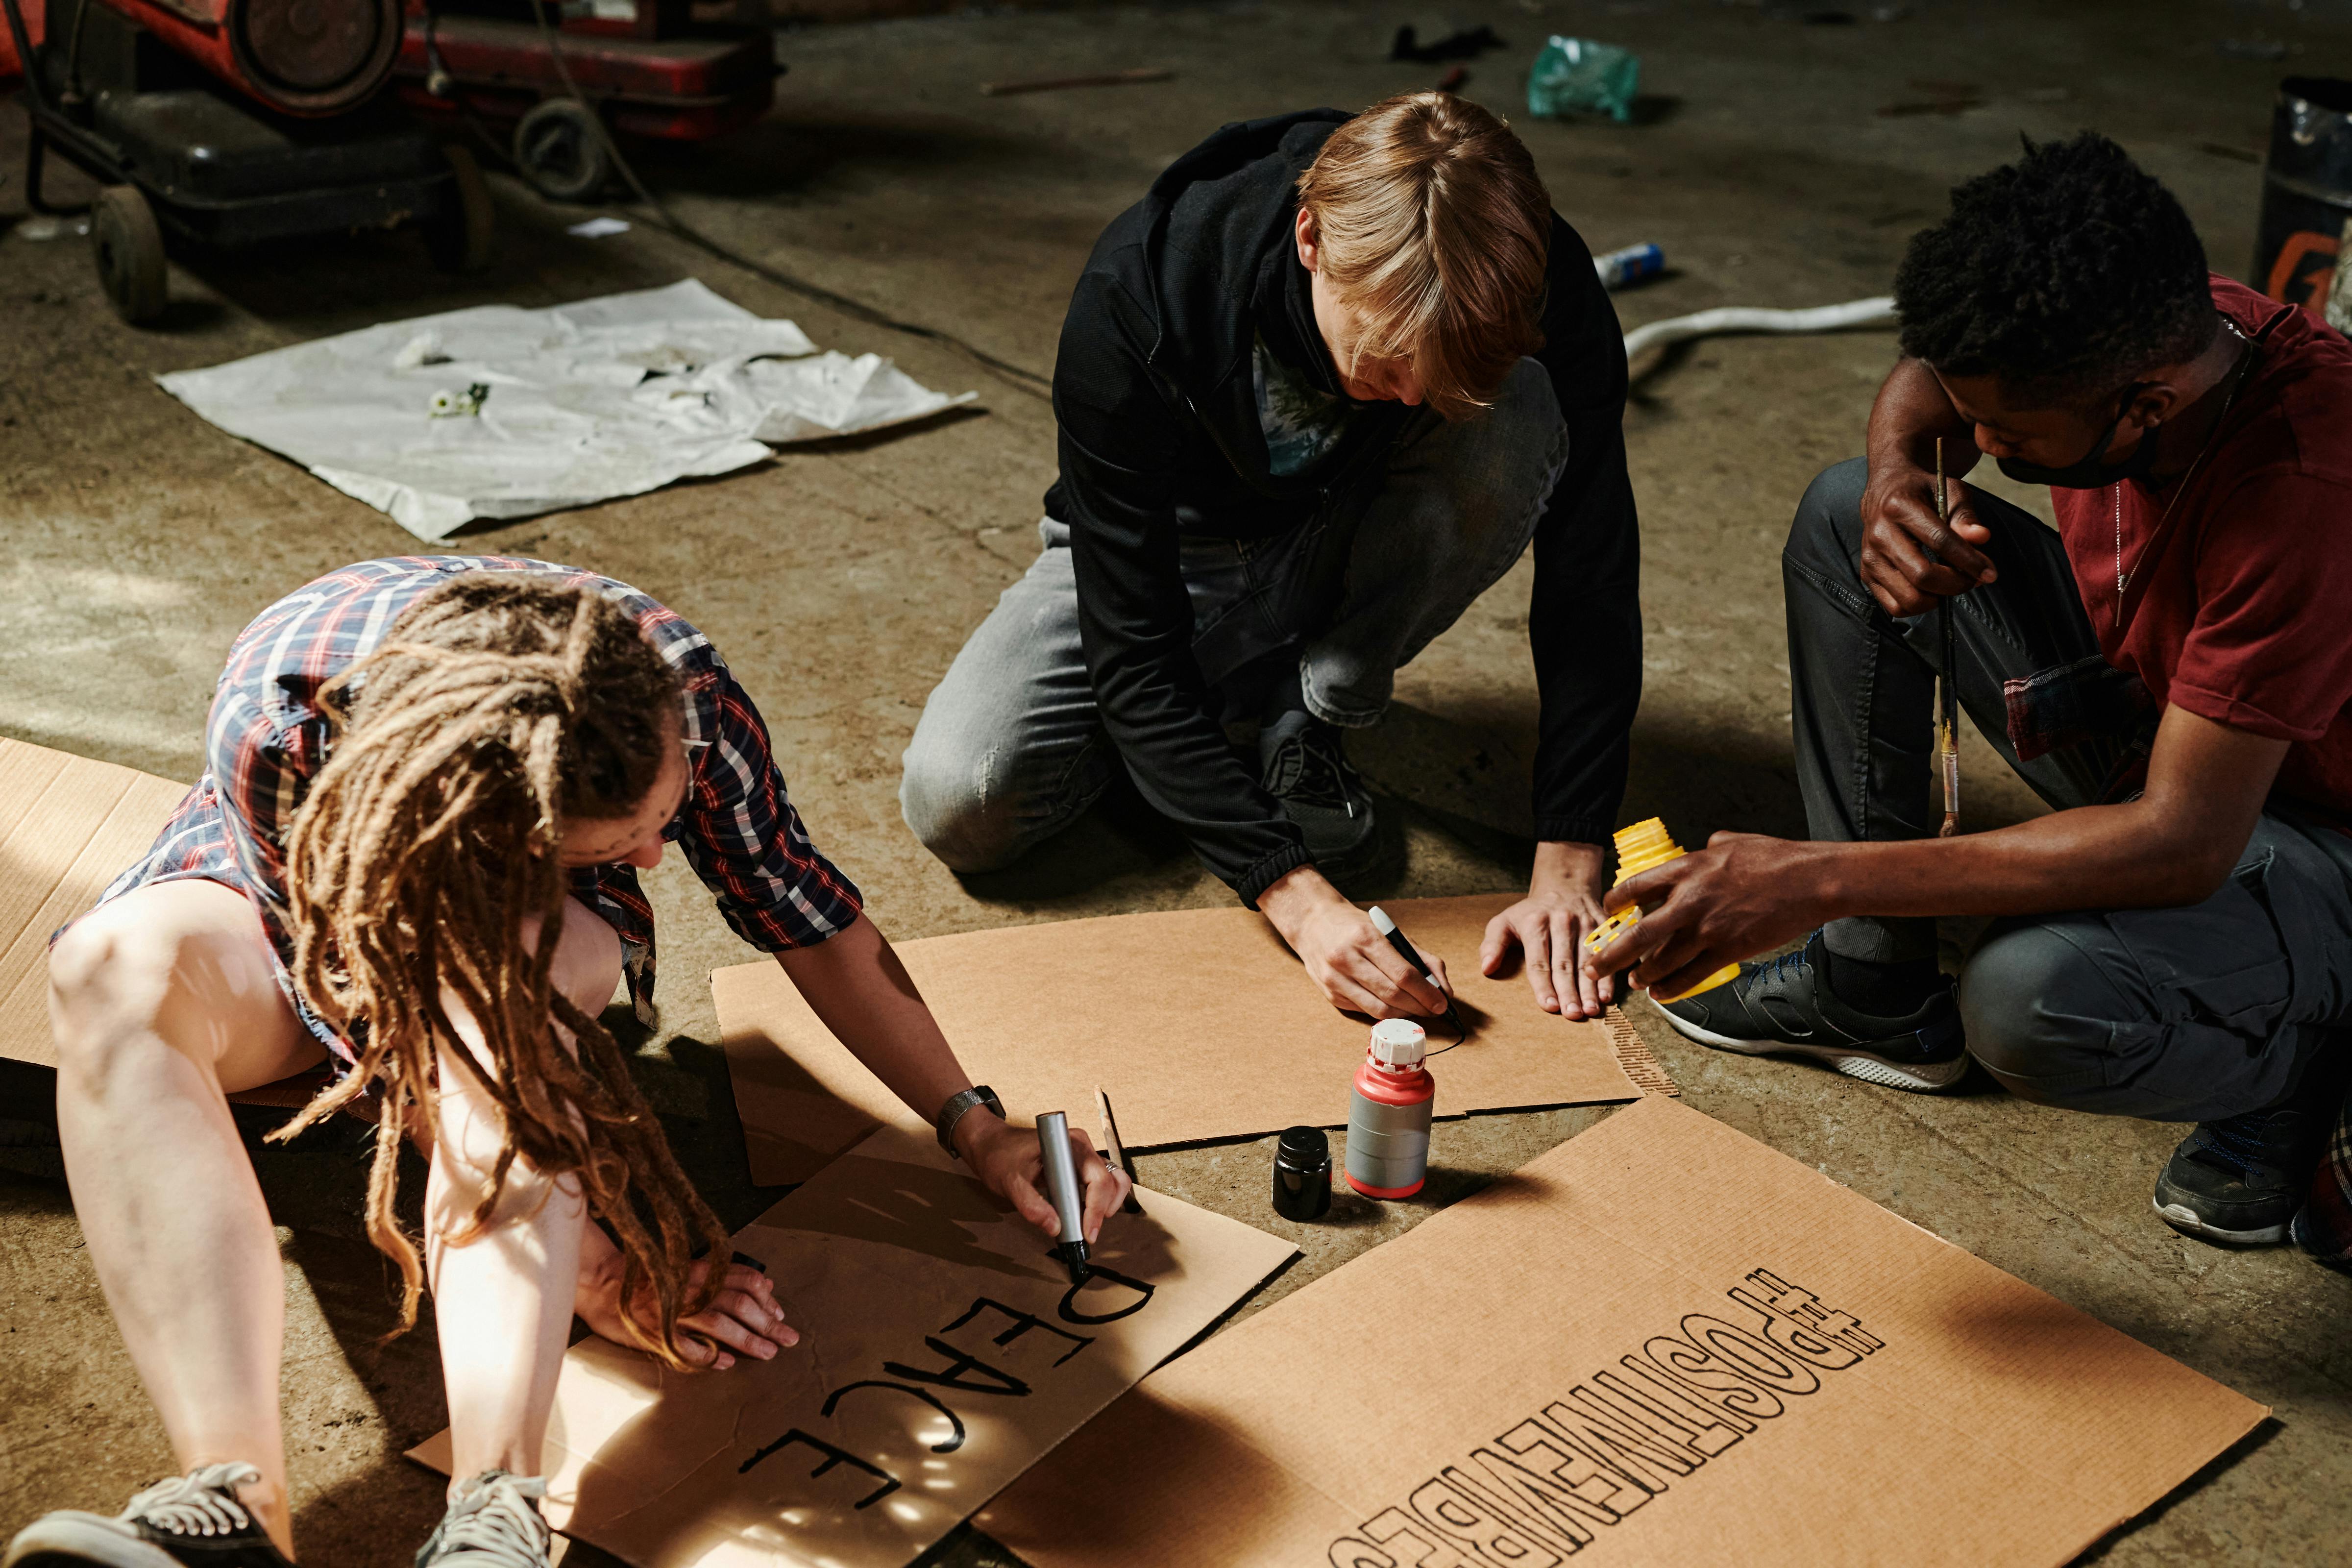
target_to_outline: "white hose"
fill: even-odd
[[[1625,335],[1624,346],[1628,360],[1653,347],[1704,336],[1732,332],[1811,333],[1848,328],[1893,326],[1897,321],[1892,297],[1876,297],[1842,304],[1799,310],[1722,308],[1650,323]]]

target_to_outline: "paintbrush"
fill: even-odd
[[[1122,1212],[1139,1215],[1144,1212],[1133,1191],[1135,1173],[1132,1162],[1126,1153],[1118,1137],[1115,1119],[1106,1092],[1099,1084],[1096,1089],[1104,1136],[1105,1153],[1114,1166],[1124,1171],[1130,1180],[1130,1188],[1122,1206]]]
[[[1945,812],[1938,837],[1950,837],[1958,832],[1959,779],[1955,614],[1952,595],[1938,601],[1937,615],[1940,638],[1941,669],[1937,681],[1937,741],[1941,763]],[[1948,537],[1950,518],[1941,437],[1936,439],[1936,501],[1937,518]]]

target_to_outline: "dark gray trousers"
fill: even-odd
[[[1959,999],[1970,1052],[2020,1097],[2095,1112],[2204,1121],[2277,1105],[2321,1048],[2338,1049],[2352,1021],[2352,837],[2275,810],[2260,818],[2235,871],[2207,900],[2185,908],[2084,911],[2002,920],[1990,929],[1963,970]],[[1812,837],[1838,842],[1931,837],[1942,819],[1933,753],[1933,684],[1943,657],[1934,616],[1890,618],[1862,586],[1858,564],[1865,462],[1857,458],[1823,470],[1801,501],[1783,557],[1797,771]],[[1979,490],[1976,500],[1999,579],[1955,600],[1955,684],[1967,715],[2030,786],[2056,810],[2095,803],[2142,721],[2120,714],[2103,731],[2021,763],[2008,737],[2003,683],[2097,656],[2098,648],[2058,536],[2029,514]],[[1934,954],[1932,921],[1861,919],[1833,921],[1825,940],[1842,956],[1886,962]]]

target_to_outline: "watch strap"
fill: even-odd
[[[953,1158],[961,1159],[952,1141],[955,1128],[964,1116],[971,1110],[983,1106],[1001,1119],[1004,1116],[1001,1101],[992,1088],[982,1085],[956,1093],[944,1103],[936,1119],[936,1131],[940,1146]]]

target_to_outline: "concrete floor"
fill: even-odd
[[[737,477],[467,534],[461,544],[588,564],[660,595],[712,634],[768,714],[805,817],[896,938],[1228,898],[1156,826],[1113,809],[1020,873],[961,885],[919,849],[896,813],[897,760],[927,691],[1034,545],[1032,525],[1055,462],[1046,405],[943,349],[853,322],[646,230],[586,242],[562,232],[581,216],[495,178],[505,248],[492,272],[459,285],[431,273],[412,238],[362,237],[178,266],[164,330],[132,331],[108,314],[81,243],[22,221],[22,113],[0,109],[0,732],[190,778],[211,684],[228,640],[271,597],[334,564],[413,547],[404,532],[278,458],[204,426],[147,378],[381,320],[498,300],[536,305],[696,276],[762,314],[793,316],[824,345],[883,351],[934,386],[980,389],[985,413],[782,458]],[[2272,85],[2284,70],[2326,70],[2352,38],[2352,6],[2157,0],[2124,7],[1949,0],[1856,9],[1853,25],[1804,25],[1805,6],[1691,0],[1507,0],[1485,14],[1513,47],[1472,67],[1468,93],[1504,110],[1540,36],[1556,30],[1625,42],[1644,56],[1645,113],[1632,126],[1519,121],[1558,205],[1597,248],[1658,240],[1675,272],[1620,300],[1627,324],[1721,304],[1811,305],[1883,292],[1906,234],[1939,212],[1948,185],[2014,153],[2017,140],[2095,125],[2119,138],[2188,204],[2222,269],[2247,268]],[[1433,81],[1439,68],[1386,62],[1392,26],[1449,21],[1394,5],[1284,2],[952,16],[787,33],[778,110],[730,144],[643,160],[688,217],[751,254],[1045,369],[1072,278],[1097,233],[1167,161],[1220,122],[1313,103],[1357,104]],[[1693,1048],[1636,1013],[1693,1104],[2278,1410],[2279,1423],[2102,1550],[2104,1562],[2342,1563],[2352,1510],[2352,1284],[2283,1250],[2228,1253],[2179,1238],[2148,1213],[2148,1184],[2179,1129],[2068,1116],[2017,1103],[1982,1081],[1934,1100]],[[1627,422],[1646,536],[1647,680],[1626,819],[1661,812],[1688,841],[1719,826],[1797,831],[1776,554],[1794,499],[1819,467],[1855,452],[1892,339],[1708,342],[1644,376]],[[404,1562],[437,1510],[438,1482],[395,1456],[443,1421],[429,1332],[384,1346],[386,1277],[358,1231],[360,1146],[339,1130],[257,1156],[289,1260],[288,1432],[305,1557],[358,1567]],[[0,1532],[55,1505],[109,1509],[172,1464],[82,1255],[36,1075],[0,1077]],[[1359,750],[1407,832],[1397,896],[1497,889],[1523,877],[1534,690],[1523,636],[1525,563],[1401,678],[1397,711]],[[774,1198],[748,1185],[703,971],[744,956],[689,879],[668,868],[654,879],[667,952],[663,1027],[644,1043],[644,1074],[683,1152],[730,1221]],[[1598,1119],[1573,1110],[1441,1124],[1442,1196],[1457,1196]],[[1145,1155],[1149,1183],[1268,1227],[1262,1145]],[[1178,72],[1151,87],[985,100],[979,80],[1149,65]],[[1274,1289],[1293,1289],[1433,1207],[1299,1235],[1310,1256]],[[1972,826],[2032,809],[1978,743],[1969,767]],[[1982,104],[1956,114],[1877,112],[1937,96],[1917,83],[1972,83]],[[1888,1454],[1889,1484],[1967,1486]],[[2284,65],[2225,55],[2222,39],[2280,41]],[[1005,1561],[966,1534],[940,1561]]]

